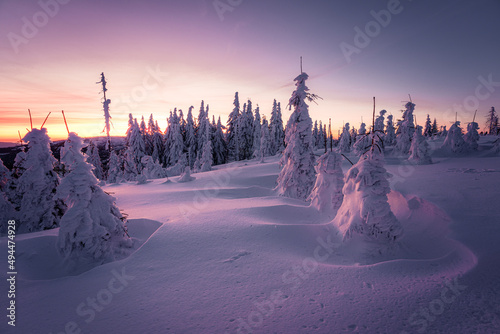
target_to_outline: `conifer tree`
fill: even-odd
[[[384,167],[382,145],[376,134],[372,132],[371,136],[372,144],[368,151],[363,155],[357,163],[350,168],[346,175],[343,190],[344,199],[332,223],[341,231],[344,241],[356,238],[375,246],[381,252],[401,238],[403,231],[402,226],[393,213],[389,205],[387,195],[391,192],[388,180],[389,175]]]
[[[429,146],[425,138],[422,134],[422,127],[418,125],[414,134],[409,152],[410,155],[408,159],[412,164],[423,165],[432,163],[432,160],[429,154]]]
[[[494,107],[491,107],[490,111],[488,112],[487,117],[486,125],[488,129],[490,135],[497,135],[498,133],[498,116]]]
[[[212,170],[213,160],[212,143],[210,137],[210,129],[209,122],[208,118],[205,118],[205,124],[206,122],[204,135],[205,137],[205,143],[204,145],[200,163],[201,163],[201,167],[200,171],[202,172],[206,172]]]
[[[313,144],[315,149],[319,148],[318,147],[318,123],[317,119],[314,123],[313,132],[312,137],[313,135]]]
[[[385,114],[388,112],[385,110],[381,110],[375,121],[375,126],[374,124],[375,129],[373,130],[377,131],[381,131],[382,133],[384,132],[384,128]]]
[[[474,151],[478,149],[478,142],[480,138],[478,133],[479,127],[478,123],[474,122],[472,122],[468,124],[467,129],[467,133],[465,134],[464,139],[469,149]]]
[[[294,79],[297,88],[292,94],[289,103],[289,107],[294,109],[287,124],[286,140],[286,146],[281,159],[281,164],[283,167],[278,177],[278,184],[276,188],[279,195],[305,200],[309,195],[313,187],[315,180],[315,172],[314,167],[315,159],[313,151],[312,134],[312,121],[309,115],[308,107],[306,100],[312,101],[318,97],[316,95],[308,93],[308,89],[305,83],[308,78],[307,74],[303,72]]]
[[[64,151],[61,160],[69,171],[57,189],[57,197],[64,200],[67,205],[68,209],[62,218],[57,243],[58,249],[68,263],[76,267],[83,265],[98,264],[112,261],[132,247],[133,243],[128,236],[124,223],[125,219],[115,204],[115,199],[101,189],[96,178],[91,171],[93,167],[85,161],[85,157],[81,152],[83,145],[83,140],[74,133],[70,133],[64,147]]]
[[[322,121],[320,121],[319,124],[318,137],[317,148],[319,149],[323,149],[325,148],[325,144],[326,138],[324,129],[322,123]]]
[[[341,155],[333,151],[328,151],[319,158],[316,168],[317,174],[315,184],[310,196],[311,206],[316,208],[320,211],[329,214],[333,217],[342,204],[343,198],[342,190],[344,185],[343,177],[344,177],[341,166],[342,159]]]
[[[264,162],[264,158],[271,155],[272,154],[271,137],[269,129],[268,121],[264,116],[263,119],[261,127],[260,149],[259,155],[261,163],[262,162]]]
[[[460,126],[460,121],[456,121],[450,128],[448,132],[445,140],[441,148],[447,151],[452,153],[459,154],[467,152],[469,148],[463,137],[462,130]]]
[[[259,157],[260,155],[260,151],[261,131],[261,120],[260,116],[259,105],[255,110],[255,115],[253,125],[253,146],[252,144],[253,153],[252,157]]]
[[[283,123],[281,109],[281,105],[274,100],[272,112],[270,122],[270,128],[272,151],[272,156],[280,152],[283,152],[284,148],[285,133],[283,127]]]
[[[54,228],[59,226],[59,222],[66,209],[66,207],[63,202],[54,196],[60,181],[58,176],[54,170],[54,165],[56,161],[52,154],[50,147],[50,141],[45,128],[39,129],[33,128],[23,139],[24,142],[28,142],[28,148],[23,165],[25,170],[18,180],[16,190],[21,196],[19,211],[20,215],[19,232],[31,232]]]
[[[436,118],[434,118],[434,119],[431,130],[432,135],[436,135],[439,131],[438,129],[437,122]]]
[[[350,124],[346,123],[343,128],[343,131],[340,138],[339,143],[338,149],[340,153],[344,153],[342,154],[349,153],[351,150],[351,141],[350,128]]]
[[[387,118],[386,130],[384,138],[384,145],[389,146],[391,146],[395,144],[396,140],[396,133],[393,121],[393,115],[389,115]]]
[[[177,109],[174,109],[174,112],[170,114],[168,122],[168,127],[165,136],[165,148],[166,162],[166,166],[174,166],[177,162],[181,156],[184,150],[184,140],[182,135],[178,116],[177,115]]]
[[[186,121],[185,140],[185,144],[187,151],[188,165],[192,168],[196,159],[196,146],[197,144],[195,130],[195,126],[192,114],[193,105],[189,109]]]
[[[223,164],[227,162],[227,155],[228,157],[227,147],[226,143],[224,139],[223,128],[220,117],[219,116],[213,139],[213,155],[214,153],[213,160],[215,165]]]
[[[239,148],[237,132],[237,128],[240,115],[240,105],[239,100],[238,93],[236,91],[234,101],[233,103],[234,107],[228,118],[227,125],[226,139],[229,155],[229,160],[235,161],[239,161]]]
[[[87,162],[94,166],[93,172],[97,179],[101,180],[105,180],[105,176],[103,170],[98,148],[91,140],[90,143],[88,147],[87,148]]]
[[[114,150],[112,150],[110,154],[109,164],[108,177],[107,182],[110,183],[119,183],[122,181],[123,177],[123,169],[122,164],[123,164],[121,160]]]
[[[426,137],[431,137],[432,135],[432,125],[430,117],[430,116],[428,113],[427,117],[424,130],[423,136]]]
[[[412,102],[408,102],[405,106],[406,109],[403,113],[402,121],[401,119],[398,123],[395,151],[402,155],[408,155],[411,144],[411,141],[415,130],[413,113],[415,106]]]

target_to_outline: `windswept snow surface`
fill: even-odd
[[[178,177],[154,180],[142,185],[132,182],[107,186],[105,190],[117,198],[117,205],[129,215],[131,235],[143,243],[133,254],[124,259],[97,267],[75,276],[67,275],[58,265],[55,249],[56,230],[19,235],[16,240],[18,275],[16,301],[16,328],[8,326],[5,316],[0,326],[1,333],[365,333],[498,333],[500,329],[500,227],[500,210],[496,200],[500,197],[500,157],[435,157],[432,165],[416,166],[387,163],[386,168],[393,175],[389,197],[390,207],[406,231],[395,254],[368,257],[361,249],[343,247],[330,219],[302,201],[277,196],[273,191],[279,170],[277,157],[271,157],[261,164],[258,159],[215,167],[213,171],[198,174],[192,182],[178,183]],[[0,276],[4,292],[8,291],[5,276]],[[6,239],[2,237],[0,247],[6,255]],[[2,309],[6,312],[6,298],[2,297]],[[350,166],[345,161],[342,166],[345,172]]]

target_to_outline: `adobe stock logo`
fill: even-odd
[[[213,3],[214,8],[221,22],[225,20],[224,14],[227,12],[233,12],[236,7],[240,6],[243,2],[243,0],[214,0]]]
[[[23,23],[21,29],[21,34],[17,34],[13,32],[8,32],[7,37],[15,53],[19,54],[19,48],[22,44],[26,45],[31,40],[37,36],[40,29],[46,26],[51,18],[55,17],[60,12],[60,5],[64,5],[70,2],[70,0],[47,0],[45,1],[41,0],[37,2],[41,9],[33,14],[30,20],[25,15],[21,19]]]
[[[364,31],[358,26],[354,26],[355,35],[353,41],[354,45],[344,42],[340,43],[340,48],[348,64],[351,63],[353,54],[360,54],[362,50],[369,46],[372,40],[381,34],[382,28],[386,28],[391,22],[393,16],[401,13],[404,8],[401,4],[400,0],[389,0],[387,4],[387,9],[383,9],[377,12],[373,10],[370,11],[370,15],[375,19],[365,23]],[[406,0],[411,2],[413,0]]]

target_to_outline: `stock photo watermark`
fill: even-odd
[[[445,287],[441,289],[439,297],[434,299],[428,303],[425,307],[421,307],[418,311],[414,312],[407,320],[408,325],[411,327],[414,333],[424,333],[438,317],[446,311],[447,307],[456,301],[456,300],[468,287],[464,285],[460,285],[456,276],[453,281],[449,281],[445,283]],[[409,334],[412,332],[403,331],[399,334]]]
[[[129,94],[122,93],[120,97],[115,99],[115,108],[128,113],[133,111],[143,102],[148,98],[151,92],[158,89],[166,83],[166,79],[169,75],[169,72],[163,72],[160,68],[158,64],[155,69],[149,66],[146,69],[146,73],[142,79],[142,83],[134,87],[131,90]]]
[[[355,53],[359,55],[362,51],[364,49],[370,45],[373,39],[377,38],[381,33],[383,29],[388,27],[392,20],[393,16],[400,14],[404,9],[404,8],[400,0],[389,0],[387,4],[387,8],[379,11],[371,10],[370,15],[375,19],[366,23],[363,30],[358,26],[353,27],[355,33],[352,44],[345,42],[340,43],[340,48],[348,64],[352,62],[352,57]],[[405,0],[410,2],[413,0]]]
[[[36,12],[30,17],[23,16],[21,19],[22,23],[20,33],[10,32],[6,35],[16,55],[20,52],[20,46],[28,44],[30,40],[34,39],[43,27],[44,27],[49,23],[50,19],[55,17],[59,12],[62,6],[67,4],[72,0],[40,0],[38,3],[40,10]]]
[[[243,3],[243,0],[214,0],[213,3],[214,8],[221,22],[225,20],[225,13],[230,12],[232,12]]]
[[[112,278],[108,282],[106,286],[98,291],[94,296],[87,297],[84,301],[77,305],[75,312],[80,318],[80,322],[82,325],[91,323],[95,319],[99,312],[101,312],[113,301],[114,296],[122,292],[125,288],[129,286],[130,282],[134,280],[135,276],[128,275],[125,271],[125,267],[123,267],[120,272],[115,269],[111,271]],[[63,331],[51,332],[48,334],[79,334],[83,332],[78,321],[68,321],[64,326]]]

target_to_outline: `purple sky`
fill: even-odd
[[[129,111],[136,117],[153,115],[164,128],[169,111],[176,107],[186,111],[193,104],[197,110],[202,99],[210,105],[210,113],[222,117],[223,123],[232,108],[234,92],[239,91],[241,99],[251,98],[260,107],[261,113],[269,117],[274,97],[285,106],[293,89],[293,78],[299,74],[299,57],[304,56],[304,69],[310,76],[309,89],[324,98],[310,107],[311,118],[326,121],[331,117],[335,133],[346,121],[358,128],[361,120],[370,121],[373,95],[377,97],[377,110],[386,109],[397,117],[410,93],[416,106],[417,121],[421,125],[428,113],[442,125],[449,125],[458,110],[461,122],[469,123],[476,108],[481,127],[486,113],[491,106],[500,106],[500,27],[498,23],[500,0],[458,1],[386,1],[317,1],[279,0],[275,1],[221,0],[220,4],[236,3],[219,16],[212,0],[156,1],[74,1],[59,5],[51,18],[37,1],[0,0],[0,111],[1,123],[0,140],[16,140],[18,129],[23,133],[28,125],[27,108],[32,110],[37,128],[49,111],[53,112],[46,126],[53,139],[64,137],[65,130],[59,110],[64,109],[71,129],[83,136],[100,135],[103,127],[98,81],[102,70],[106,74],[114,126],[113,135],[124,135]],[[340,45],[355,45],[355,26],[364,31],[368,24],[371,36],[369,45],[360,45],[347,61]],[[375,24],[371,11],[380,12],[389,8],[394,11],[388,24]],[[26,22],[38,24],[36,33],[26,29]],[[43,0],[53,11],[56,0]]]

